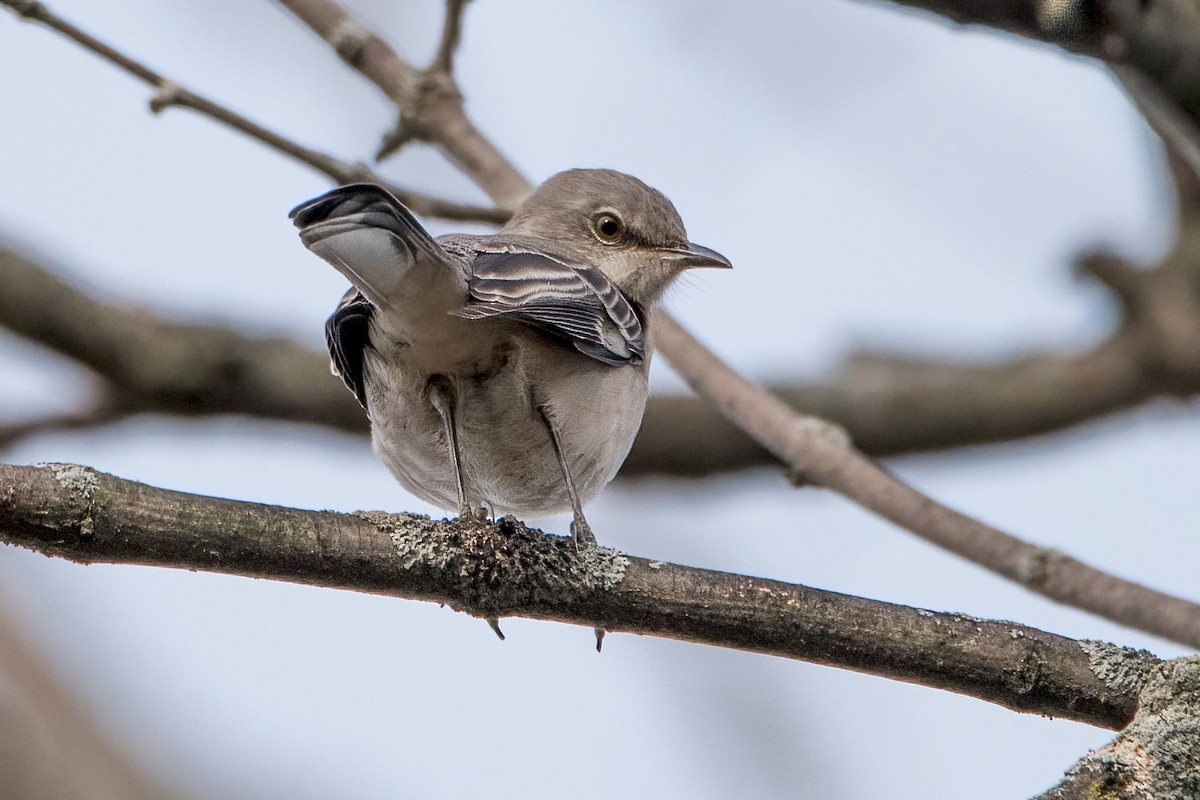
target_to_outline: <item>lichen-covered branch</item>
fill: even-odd
[[[1141,704],[1133,721],[1114,741],[1084,757],[1068,772],[1062,783],[1041,796],[1037,800],[1170,800],[1200,797],[1200,657],[1149,666],[1138,678],[1145,683],[1140,692]]]
[[[601,548],[577,551],[568,538],[544,535],[508,518],[495,525],[476,521],[439,522],[409,514],[318,512],[226,500],[152,488],[78,466],[57,464],[27,467],[0,465],[0,540],[78,562],[144,564],[245,575],[443,603],[481,617],[523,616],[728,647],[828,664],[963,693],[1017,710],[1073,719],[1117,730],[1136,712],[1139,682],[1099,666],[1087,644],[1016,624],[916,609],[773,581],[636,558]],[[1154,659],[1107,646],[1141,664]]]
[[[728,419],[804,477],[828,486],[922,536],[1048,596],[1138,628],[1194,645],[1200,643],[1200,606],[1109,576],[1070,558],[1032,546],[935,503],[877,469],[840,436],[830,437],[833,427],[799,419],[771,394],[743,380],[664,314],[657,343],[677,369]],[[466,117],[451,74],[445,69],[418,70],[398,57],[388,45],[330,0],[281,0],[289,8],[332,45],[343,58],[379,86],[398,105],[403,128],[466,157],[460,166],[501,204],[516,202],[529,185]],[[1163,392],[1200,379],[1200,313],[1184,279],[1165,269],[1142,275],[1113,259],[1093,259],[1089,269],[1121,296],[1126,312],[1126,326],[1095,355],[1110,358],[1118,351],[1128,350],[1127,359],[1113,359],[1106,370],[1088,377],[1087,387],[1094,391],[1105,379],[1117,385],[1101,395],[1122,396],[1119,389],[1150,385]],[[119,387],[143,376],[137,371],[121,370]],[[456,33],[444,36],[444,46],[452,49]],[[455,16],[462,8],[451,2],[447,13]],[[704,376],[704,370],[724,377],[716,382]],[[460,20],[448,19],[447,26],[456,30]],[[1012,385],[1006,385],[1004,395],[1011,397]],[[1090,362],[1078,361],[1073,366],[1091,366]]]

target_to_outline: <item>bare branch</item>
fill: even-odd
[[[1135,713],[1140,682],[1108,680],[1097,673],[1086,644],[1016,624],[927,611],[766,580],[629,557],[600,547],[578,552],[567,538],[542,535],[509,518],[495,525],[474,521],[437,522],[410,514],[317,512],[225,500],[157,489],[72,465],[0,466],[0,540],[79,562],[144,564],[245,575],[443,603],[482,618],[522,616],[722,646],[833,665],[963,693],[1021,711],[1059,716],[1115,729],[1123,727]],[[1151,656],[1128,653],[1134,664],[1157,663]]]
[[[394,102],[400,113],[400,139],[418,138],[435,144],[501,207],[511,210],[530,192],[531,185],[478,129],[465,113],[462,97],[449,73],[419,70],[399,57],[391,47],[336,3],[329,0],[279,0],[282,4],[331,45],[347,63],[371,81]]]
[[[664,319],[657,324],[658,343],[671,363],[696,392],[707,399],[790,468],[797,483],[818,485],[835,491],[921,537],[1047,597],[1134,628],[1200,648],[1200,605],[1107,574],[1052,549],[1037,547],[940,504],[899,481],[854,448],[844,430],[816,418],[798,414],[779,399],[741,377],[672,320]]]
[[[1056,430],[1127,408],[1166,391],[1162,383],[1148,379],[1141,337],[1125,330],[1092,352],[1071,356],[1051,354],[1029,356],[992,367],[958,366],[944,363],[863,355],[852,358],[848,370],[833,382],[773,387],[792,406],[845,426],[865,453],[884,455],[1014,439]],[[701,474],[768,463],[771,456],[709,406],[692,398],[659,398],[650,404],[646,424],[622,473],[659,472]],[[322,1],[296,4],[305,21],[324,32],[340,53],[386,90],[392,92],[419,73],[341,10]],[[53,17],[45,17],[60,29],[153,85],[167,87],[169,95],[178,96],[164,78]],[[457,206],[407,193],[403,197],[416,211],[434,216],[502,219],[504,211]],[[300,410],[310,405],[299,398],[285,404],[294,418],[328,420],[328,403],[317,402],[314,415]],[[367,177],[342,171],[360,168],[337,163],[328,174],[338,180]],[[363,429],[346,411],[333,414],[335,427]],[[1200,383],[1175,380],[1172,391],[1195,393]],[[305,149],[283,146],[280,151],[306,162]],[[44,16],[49,15],[41,5],[17,3],[19,10],[33,8]],[[1198,261],[1194,254],[1185,251],[1176,260]],[[0,0],[11,7],[15,0]]]
[[[453,60],[459,46],[461,38],[462,24],[465,8],[468,0],[446,0],[446,12],[442,34],[438,50],[429,70],[453,74]]]
[[[116,738],[110,735],[55,676],[55,669],[37,651],[4,608],[0,607],[0,767],[6,800],[45,800],[49,798],[88,798],[92,800],[183,800],[183,793],[169,788],[140,767]]]
[[[1118,65],[1113,65],[1112,70],[1122,83],[1136,106],[1162,140],[1166,148],[1175,154],[1182,163],[1186,165],[1193,176],[1188,183],[1195,183],[1200,173],[1200,121],[1184,113],[1166,94],[1158,85],[1136,70]]]
[[[171,323],[156,316],[153,310],[101,301],[66,283],[25,256],[0,247],[0,325],[85,363],[126,393],[137,410],[165,413],[241,413],[307,422],[365,434],[367,420],[340,383],[327,375],[327,354],[250,336],[220,326]],[[1127,408],[1164,392],[1193,394],[1200,390],[1200,376],[1157,377],[1148,365],[1162,360],[1144,355],[1151,339],[1127,326],[1111,341],[1092,352],[1076,356],[1052,355],[1029,356],[991,367],[974,367],[859,354],[833,382],[768,387],[791,406],[845,427],[862,451],[879,456],[1011,439],[1057,430]],[[621,474],[666,473],[696,475],[776,462],[774,457],[702,399],[670,396],[651,398],[640,434]],[[284,369],[298,378],[278,385],[269,379],[282,352]],[[12,426],[0,441],[14,442],[24,433],[37,433],[36,427]]]
[[[902,357],[861,354],[852,356],[833,382],[776,387],[771,390],[794,408],[843,426],[863,452],[878,456],[1016,439],[1058,430],[1138,405],[1154,397],[1195,395],[1200,389],[1200,225],[1189,216],[1175,249],[1156,270],[1138,269],[1111,255],[1096,253],[1081,258],[1080,269],[1105,284],[1122,303],[1123,317],[1116,332],[1094,349],[1078,354],[1032,354],[991,366],[971,366]],[[771,462],[768,450],[749,440],[714,408],[682,398],[661,398],[649,407],[641,435],[625,467],[631,472],[656,470],[681,474],[701,474]]]
[[[493,223],[502,223],[510,215],[501,209],[454,203],[397,186],[379,177],[363,164],[342,161],[292,141],[223,106],[171,81],[155,71],[104,43],[54,14],[44,4],[19,0],[0,0],[0,4],[11,8],[24,18],[38,22],[64,35],[158,90],[150,101],[151,111],[158,113],[172,106],[187,108],[238,131],[280,153],[309,166],[341,184],[362,181],[376,183],[385,187],[416,212],[444,219]]]

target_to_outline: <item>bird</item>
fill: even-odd
[[[324,327],[333,371],[355,395],[370,420],[373,448],[399,483],[419,499],[469,519],[487,515],[539,516],[571,512],[570,531],[577,549],[597,544],[582,508],[610,482],[629,453],[648,400],[649,340],[656,302],[683,271],[698,267],[731,268],[731,262],[716,251],[689,242],[680,214],[666,196],[634,177],[610,169],[570,169],[548,178],[517,207],[508,222],[491,235],[448,234],[433,238],[389,191],[374,183],[347,184],[297,206],[289,213],[304,246],[340,271],[352,284]]]

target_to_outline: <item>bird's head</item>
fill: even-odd
[[[543,183],[516,211],[502,232],[554,240],[579,256],[581,260],[600,269],[630,300],[646,306],[656,301],[676,277],[686,269],[700,267],[732,267],[729,261],[717,252],[689,242],[683,222],[672,203],[663,194],[631,176],[608,169],[574,169],[556,174]]]

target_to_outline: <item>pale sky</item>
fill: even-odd
[[[1072,279],[1071,255],[1102,243],[1148,263],[1168,245],[1173,217],[1157,144],[1112,78],[1092,63],[1010,37],[960,29],[886,5],[833,0],[740,4],[545,3],[473,2],[458,63],[470,113],[516,164],[535,180],[575,165],[622,168],[662,190],[678,205],[692,238],[731,257],[734,271],[697,275],[669,297],[672,310],[738,368],[755,377],[817,376],[861,344],[984,361],[1036,347],[1082,347],[1107,333],[1115,311],[1103,292]],[[167,569],[74,565],[0,547],[0,595],[21,613],[81,697],[143,758],[201,796],[276,798],[813,797],[1021,798],[1048,788],[1079,755],[1112,737],[1107,731],[1015,713],[966,697],[819,666],[650,638],[612,634],[597,657],[588,629],[509,619],[503,644],[479,621],[427,604]],[[325,179],[182,109],[150,116],[147,89],[61,38],[0,13],[0,236],[40,254],[82,285],[186,319],[217,319],[256,332],[284,332],[316,346],[344,281],[297,243],[286,210],[328,187]],[[1055,605],[947,555],[829,494],[792,490],[777,469],[705,479],[617,482],[588,511],[600,541],[638,555],[791,581],[910,605],[1011,619],[1077,638],[1102,638],[1172,656],[1183,649]],[[932,496],[1017,534],[1158,588],[1195,598],[1200,430],[1192,404],[1160,405],[1037,441],[904,459],[891,466]],[[393,117],[388,103],[275,4],[226,0],[158,5],[126,0],[53,0],[54,10],[182,83],[308,144],[347,158],[368,158]],[[146,417],[99,430],[30,439],[0,455],[7,462],[74,461],[162,487],[313,508],[432,511],[398,488],[361,439],[285,423]],[[0,412],[12,419],[75,403],[88,384],[74,369],[8,336],[0,336]],[[440,3],[350,3],[406,56],[424,61],[437,37]],[[478,201],[481,195],[430,149],[413,148],[381,168],[392,179],[448,197]],[[681,384],[659,359],[654,386],[676,392]],[[563,533],[566,518],[539,521]]]

